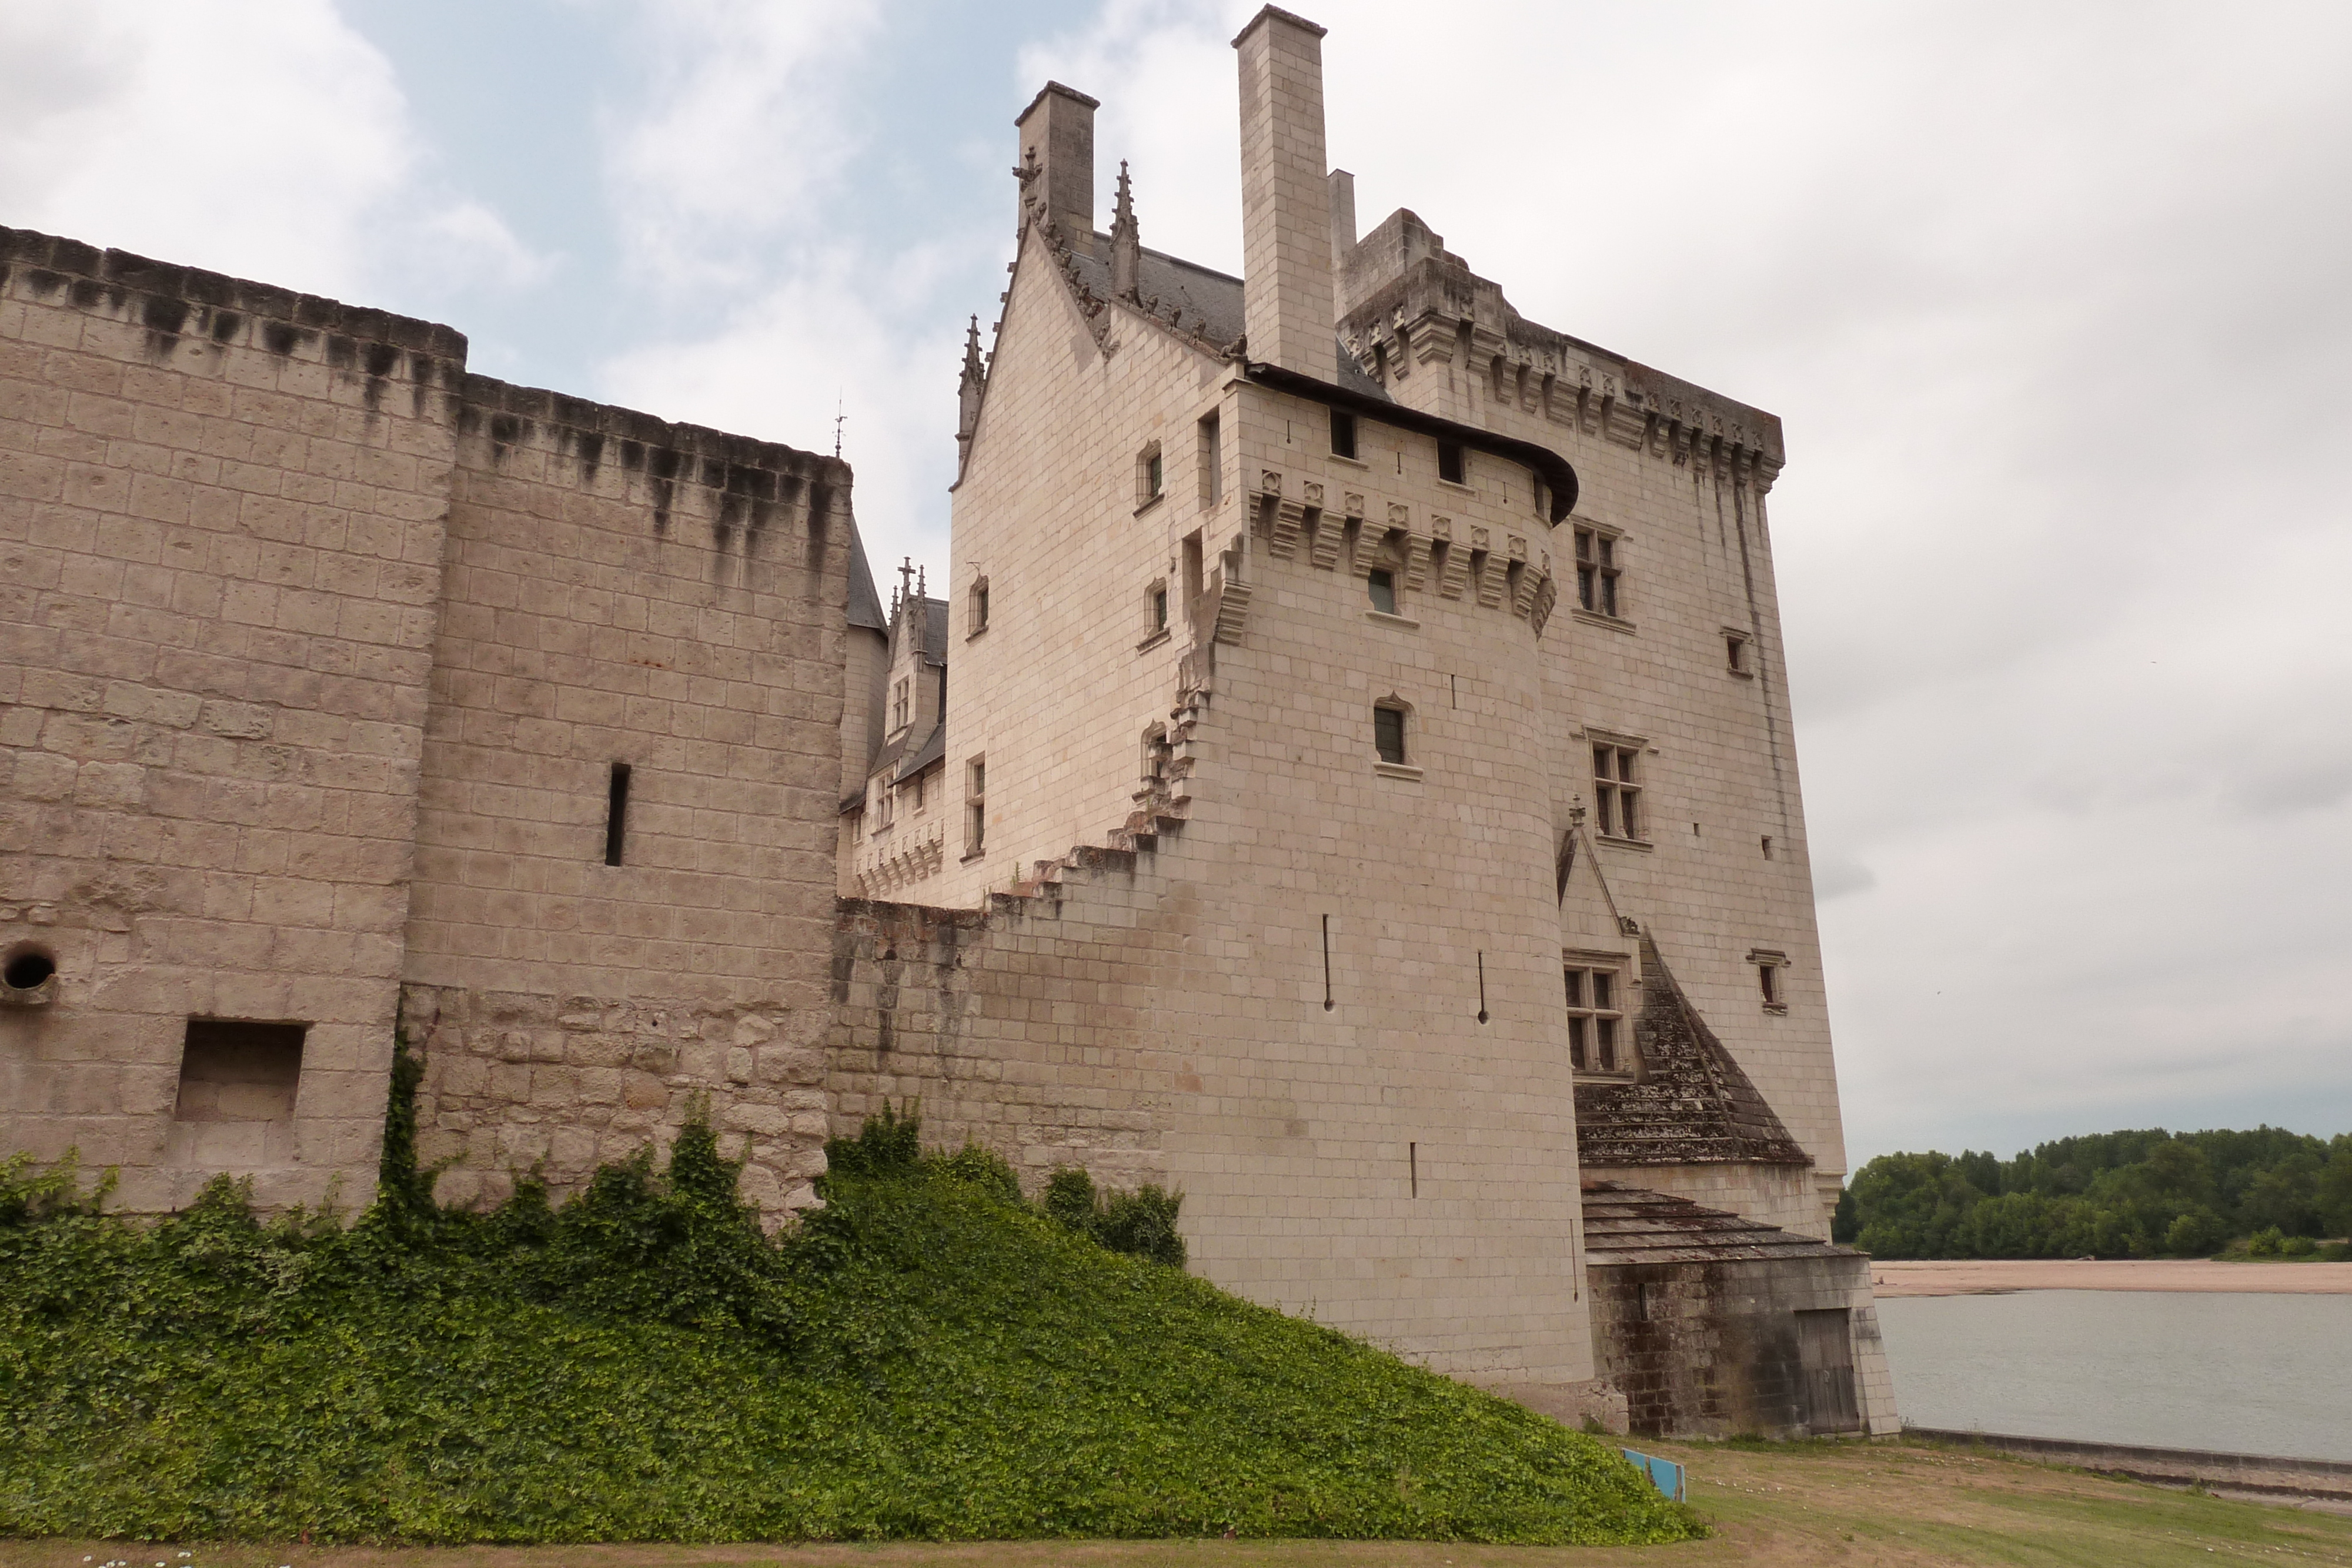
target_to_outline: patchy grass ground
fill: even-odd
[[[2025,1568],[2149,1568],[2227,1563],[2352,1565],[2352,1519],[2193,1495],[2012,1459],[1905,1444],[1796,1445],[1771,1449],[1665,1443],[1649,1447],[1691,1464],[1693,1503],[1716,1530],[1710,1540],[1656,1547],[1541,1548],[1482,1546],[1451,1542],[1287,1541],[1052,1542],[814,1546],[591,1546],[379,1550],[0,1542],[0,1568],[81,1568],[119,1562],[130,1568],[1585,1568],[1648,1563],[1666,1568],[1814,1568],[1822,1564],[2021,1565]]]

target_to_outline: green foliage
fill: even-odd
[[[2352,1233],[2352,1134],[2328,1141],[2264,1126],[2249,1132],[2220,1130],[2175,1134],[2158,1128],[2054,1140],[2005,1162],[1985,1152],[1900,1154],[1877,1157],[1857,1171],[1842,1197],[1832,1232],[1883,1258],[1976,1258],[2202,1256],[2213,1254],[2232,1236],[2275,1232],[2274,1256],[2307,1256],[2312,1246],[2289,1253],[2287,1242]]]
[[[773,1240],[736,1195],[736,1171],[706,1125],[685,1128],[664,1163],[645,1150],[557,1207],[535,1180],[488,1215],[437,1208],[408,1145],[386,1162],[377,1203],[350,1226],[299,1214],[265,1225],[235,1184],[215,1182],[186,1212],[144,1228],[102,1214],[72,1169],[0,1165],[0,1535],[456,1542],[1216,1535],[1364,1537],[1593,1543],[1688,1540],[1701,1530],[1602,1443],[1322,1328],[1243,1301],[1149,1258],[1172,1234],[1177,1201],[1164,1194],[1087,1195],[1084,1228],[1024,1204],[1009,1167],[982,1149],[923,1155],[915,1117],[888,1114],[837,1143],[823,1208]]]
[[[1098,1193],[1087,1171],[1064,1167],[1051,1174],[1041,1205],[1045,1215],[1067,1230],[1088,1237],[1106,1249],[1181,1269],[1187,1260],[1186,1246],[1177,1228],[1182,1198],[1149,1183],[1131,1192]]]
[[[829,1139],[824,1147],[830,1174],[850,1176],[884,1176],[913,1170],[920,1159],[919,1118],[911,1112],[903,1116],[886,1102],[879,1115],[867,1117],[856,1139]]]

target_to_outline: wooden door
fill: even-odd
[[[1850,1309],[1798,1311],[1799,1346],[1809,1429],[1815,1434],[1852,1431],[1861,1429],[1853,1357]]]

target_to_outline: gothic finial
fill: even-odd
[[[984,373],[976,313],[970,318],[963,369],[966,377],[977,377]]]
[[[1118,297],[1139,302],[1139,277],[1140,272],[1139,233],[1134,212],[1127,162],[1122,159],[1118,179],[1113,223],[1110,233],[1112,246],[1111,265],[1113,293]]]

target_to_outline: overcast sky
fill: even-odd
[[[1529,317],[1780,413],[1790,458],[1770,502],[1852,1159],[1899,1148],[2018,1147],[2046,1136],[2136,1124],[2352,1126],[2352,5],[2324,4],[1417,5],[1321,0],[1333,162],[1356,171],[1362,225],[1408,204]],[[470,335],[476,370],[804,446],[829,446],[836,405],[877,569],[909,553],[942,574],[962,320],[993,319],[1014,221],[1013,117],[1049,75],[1100,98],[1098,177],[1131,159],[1144,243],[1239,271],[1234,32],[1254,6],[1176,0],[953,6],[865,0],[6,0],[0,11],[0,220],[447,321]]]

